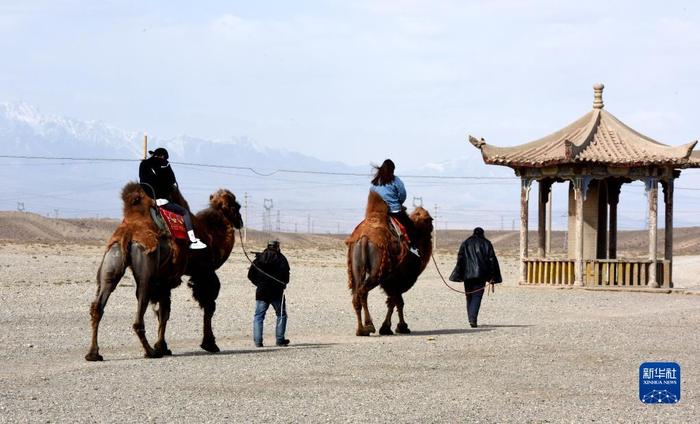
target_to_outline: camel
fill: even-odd
[[[381,286],[387,296],[387,315],[378,333],[382,335],[394,334],[391,329],[391,323],[394,307],[398,310],[399,321],[395,330],[401,334],[411,333],[403,315],[404,301],[402,295],[412,287],[426,266],[432,254],[432,218],[425,208],[418,207],[409,215],[415,226],[416,240],[412,240],[420,252],[420,258],[408,252],[406,243],[400,243],[395,233],[391,232],[388,219],[388,206],[378,194],[370,192],[364,221],[357,226],[346,242],[348,249],[347,259],[348,265],[349,287],[352,293],[352,302],[357,318],[356,336],[368,336],[376,331],[367,304],[368,292],[377,286]],[[364,324],[362,320],[362,309],[365,315]]]
[[[181,276],[190,275],[189,285],[195,298],[204,312],[203,339],[200,346],[208,352],[218,352],[211,324],[221,283],[215,272],[227,259],[234,245],[234,231],[241,228],[243,224],[240,213],[240,205],[231,191],[220,189],[211,195],[209,206],[191,218],[197,235],[209,246],[206,250],[188,250],[189,241],[173,239],[166,233],[158,229],[150,215],[150,209],[156,205],[137,182],[130,182],[122,189],[122,199],[124,203],[124,219],[110,239],[97,273],[97,292],[90,308],[92,331],[91,345],[85,359],[89,361],[102,361],[97,341],[99,324],[109,297],[123,276],[127,268],[131,268],[136,285],[137,309],[133,327],[143,347],[146,358],[156,358],[172,354],[164,337],[171,307],[171,290],[181,284]],[[152,348],[145,335],[143,318],[149,302],[153,304],[158,316],[158,339]],[[172,200],[189,210],[187,203],[177,189]]]

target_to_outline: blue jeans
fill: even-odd
[[[469,279],[464,282],[465,292],[471,292],[477,290],[476,293],[466,294],[468,322],[476,324],[482,298],[485,290],[479,290],[484,288],[486,283],[484,281],[473,279]]]
[[[275,311],[277,317],[276,326],[276,342],[281,344],[285,339],[285,335],[287,320],[286,302],[282,298],[280,299],[269,303],[265,301],[259,300],[256,301],[256,305],[253,324],[253,338],[256,345],[261,345],[263,341],[263,325],[266,312],[271,304]]]

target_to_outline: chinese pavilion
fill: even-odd
[[[604,84],[595,84],[592,110],[566,127],[539,140],[513,147],[496,147],[470,135],[469,141],[482,152],[484,163],[511,167],[521,179],[520,244],[520,284],[536,284],[590,286],[625,286],[672,287],[673,239],[673,204],[674,182],[683,168],[700,167],[700,157],[692,152],[697,141],[680,146],[671,146],[660,143],[630,128],[604,109],[602,95]],[[645,259],[617,258],[617,208],[621,186],[632,181],[643,181],[648,199],[649,254]],[[568,252],[566,258],[551,258],[545,248],[547,236],[545,225],[552,183],[569,182],[568,211]],[[528,204],[530,187],[533,181],[538,181],[538,222],[537,255],[532,258],[528,253]],[[659,183],[662,187],[665,207],[664,258],[657,257],[657,208]]]

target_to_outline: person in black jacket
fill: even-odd
[[[165,148],[158,148],[153,151],[149,151],[150,157],[141,161],[139,169],[139,181],[147,195],[155,200],[157,205],[167,210],[183,216],[186,229],[191,242],[190,249],[203,249],[207,245],[195,236],[190,215],[188,210],[172,201],[172,192],[177,189],[177,184],[174,173],[168,161],[169,154]]]
[[[256,287],[256,305],[253,326],[253,339],[256,347],[263,347],[263,325],[266,312],[271,304],[274,309],[277,317],[276,328],[276,346],[287,346],[290,342],[285,336],[287,318],[286,303],[284,297],[284,290],[289,282],[290,274],[290,269],[287,259],[281,252],[279,242],[274,240],[269,242],[266,249],[257,255],[248,271],[248,278]]]
[[[483,228],[476,227],[472,236],[466,239],[461,245],[458,252],[457,263],[450,277],[450,281],[463,281],[466,294],[468,319],[471,328],[476,328],[478,315],[482,298],[486,283],[501,283],[502,279],[499,264],[491,242],[485,238]]]

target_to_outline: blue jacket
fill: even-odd
[[[403,204],[406,199],[406,192],[405,187],[400,178],[396,177],[393,182],[385,185],[371,185],[370,190],[375,192],[380,195],[387,204],[391,213],[401,212]]]

